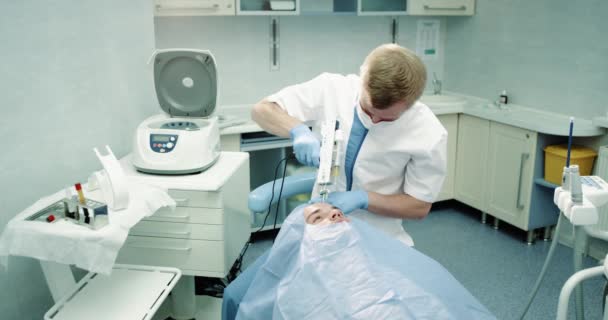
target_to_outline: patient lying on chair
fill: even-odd
[[[303,209],[304,219],[307,224],[316,225],[324,225],[334,223],[342,222],[346,222],[350,221],[339,209],[330,205],[326,203],[315,203],[307,206]]]
[[[296,208],[285,221],[265,262],[255,276],[238,309],[237,319],[443,319],[496,319],[493,315],[482,305],[445,269],[432,259],[392,238],[356,218],[347,218],[340,210],[324,202]]]

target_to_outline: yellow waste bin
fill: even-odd
[[[551,145],[546,147],[545,148],[545,163],[544,174],[545,180],[554,184],[561,185],[562,173],[566,164],[567,152],[567,145]],[[579,171],[581,176],[591,175],[594,161],[597,155],[597,151],[586,147],[573,145],[571,151],[571,156],[570,165],[579,165]]]

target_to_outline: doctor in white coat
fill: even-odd
[[[307,82],[287,87],[266,98],[254,106],[251,116],[263,129],[273,134],[292,139],[294,151],[299,162],[311,166],[318,166],[320,142],[304,123],[314,121],[320,123],[327,119],[338,119],[347,141],[342,175],[338,182],[337,190],[346,191],[329,193],[328,202],[341,209],[345,214],[358,217],[373,225],[406,244],[412,246],[413,240],[402,227],[402,219],[420,219],[426,217],[442,186],[446,172],[447,132],[429,108],[418,101],[426,85],[426,70],[421,60],[410,50],[393,44],[378,46],[366,58],[360,70],[360,76],[324,73]],[[238,310],[238,306],[256,272],[266,259],[262,256],[230,285],[224,292],[223,319],[234,319]]]

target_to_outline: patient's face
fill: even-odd
[[[316,203],[308,206],[304,208],[304,217],[307,224],[317,225],[318,224],[326,224],[342,222],[347,222],[350,220],[345,217],[341,210],[327,203]]]

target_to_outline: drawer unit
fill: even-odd
[[[165,222],[151,221],[142,221],[130,230],[130,235],[139,236],[170,238],[182,239],[203,240],[212,240],[219,241],[224,240],[223,225],[210,225],[202,224],[180,223]]]
[[[155,0],[155,16],[197,16],[220,15],[235,15],[235,9],[234,0]]]
[[[135,171],[129,159],[121,160],[123,168],[128,175],[135,176],[143,182],[168,189],[168,195],[176,201],[176,208],[161,208],[152,215],[144,218],[130,229],[128,237],[117,258],[118,262],[128,264],[175,267],[181,270],[185,276],[225,277],[242,250],[250,234],[249,212],[247,206],[247,195],[249,191],[249,175],[248,154],[239,152],[222,152],[220,159],[214,166],[198,174],[178,176],[170,176],[148,175]]]
[[[408,6],[407,10],[409,15],[436,16],[469,16],[474,15],[475,9],[475,0],[408,0]]]
[[[171,208],[161,208],[160,210],[156,211],[154,215],[144,218],[143,221],[177,222],[178,223],[190,223],[205,224],[220,225],[224,224],[223,209],[200,208],[176,207],[173,211]]]
[[[175,200],[178,207],[185,207],[208,208],[222,208],[222,200],[220,192],[200,191],[181,190],[169,189],[168,194]]]
[[[190,240],[151,237],[129,236],[125,244],[120,251],[118,257],[118,261],[125,264],[137,264],[153,266],[166,266],[175,267],[181,270],[196,270],[223,273],[225,268],[224,263],[224,241],[218,241]]]

